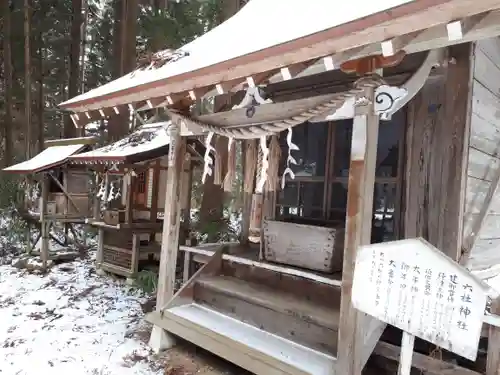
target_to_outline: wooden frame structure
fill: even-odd
[[[85,169],[70,165],[68,161],[71,156],[88,150],[98,141],[92,137],[83,137],[68,139],[52,140],[44,142],[44,151],[29,160],[11,166],[3,169],[4,172],[25,175],[28,180],[22,215],[28,222],[28,234],[32,225],[40,228],[40,235],[28,248],[29,253],[41,239],[40,253],[45,268],[49,259],[49,239],[59,242],[54,236],[50,235],[50,228],[54,222],[64,223],[66,233],[68,228],[74,231],[71,224],[84,224],[86,220],[92,213],[92,207],[89,193],[88,176]],[[35,191],[38,185],[41,191]]]
[[[379,340],[387,327],[380,322],[352,308],[351,293],[354,263],[358,246],[373,242],[374,208],[374,192],[380,160],[378,150],[387,139],[378,135],[385,122],[404,109],[406,118],[394,182],[400,204],[389,204],[396,238],[424,237],[453,260],[463,263],[485,280],[499,273],[495,232],[498,222],[495,192],[498,184],[498,119],[493,114],[500,106],[498,81],[500,64],[499,1],[424,1],[403,3],[387,12],[385,0],[374,13],[342,20],[321,29],[262,47],[259,51],[238,49],[239,55],[203,67],[191,62],[201,45],[206,48],[218,33],[233,31],[252,39],[249,30],[238,26],[245,17],[256,16],[264,1],[252,0],[230,21],[165,58],[161,67],[150,66],[161,78],[151,81],[151,73],[140,69],[128,76],[62,104],[73,111],[76,126],[84,126],[88,118],[107,116],[128,105],[139,111],[163,106],[172,119],[165,200],[170,209],[164,220],[156,312],[146,318],[155,324],[150,343],[155,350],[169,348],[178,335],[257,374],[334,374],[359,375],[372,352],[394,360],[396,348]],[[186,154],[186,135],[206,135],[207,157],[213,150],[210,142],[214,135],[242,141],[247,179],[241,241],[237,244],[212,244],[193,247],[179,245],[180,210],[178,197],[185,188],[180,177]],[[283,181],[284,191],[302,162],[294,159],[294,132],[302,126],[352,118],[348,173],[347,186],[343,225],[337,228],[326,222],[331,201],[339,195],[326,188],[308,199],[321,197],[321,227],[310,222],[282,222],[273,228],[268,224],[279,221],[274,207],[281,205],[276,181]],[[436,374],[449,367],[457,374],[496,374],[500,364],[494,353],[496,334],[491,328],[487,366],[477,371],[429,359],[427,352],[418,357],[417,366]],[[213,96],[220,104],[213,113],[190,114],[187,107],[202,95]],[[184,286],[174,294],[176,263],[179,249],[186,253]],[[327,140],[324,182],[335,179],[332,139]],[[272,142],[283,132],[286,143],[280,150],[289,152],[284,166],[277,166]],[[295,217],[319,205],[301,204],[300,189]],[[190,272],[190,260],[205,264],[195,273]],[[310,252],[291,245],[297,239],[307,243]],[[331,2],[315,0],[324,13]],[[205,162],[205,175],[213,172],[211,163]],[[273,17],[280,17],[276,9],[268,5]],[[299,184],[304,176],[294,176]]]
[[[109,272],[130,278],[134,278],[139,270],[140,260],[159,260],[163,214],[169,208],[164,203],[167,168],[166,156],[168,153],[170,140],[167,134],[170,122],[158,122],[142,126],[123,139],[95,150],[72,156],[69,161],[73,165],[83,165],[100,175],[99,201],[92,218],[87,218],[87,223],[98,229],[99,234],[96,264],[98,270]],[[192,170],[201,160],[204,148],[200,142],[192,139],[189,143],[189,159],[182,177],[188,181],[192,180]],[[190,189],[186,189],[186,193],[181,198],[181,210],[190,210]],[[185,225],[183,236],[187,235],[189,227],[189,220]]]

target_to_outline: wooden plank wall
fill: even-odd
[[[455,59],[455,63],[440,69],[440,73],[428,81],[424,87],[409,104],[406,153],[404,233],[406,238],[423,237],[454,259],[458,259],[461,242],[466,159],[468,132],[468,111],[470,99],[469,91],[470,81],[470,60],[472,46],[468,43],[449,48],[449,55]]]
[[[467,238],[471,233],[471,226],[483,206],[494,175],[500,166],[500,38],[494,38],[480,41],[474,45],[472,99],[469,154],[468,160],[466,193],[463,238]],[[474,271],[485,270],[500,263],[500,198],[497,193],[493,198],[491,206],[477,237],[466,265],[470,269]]]

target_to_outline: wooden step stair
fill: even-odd
[[[340,304],[340,290],[338,286],[321,283],[314,280],[247,265],[237,264],[223,258],[220,250],[184,285],[161,311],[152,313],[147,316],[148,321],[258,375],[276,375],[280,374],[301,375],[335,375]]]
[[[203,348],[258,375],[280,375],[284,374],[299,375],[335,375],[335,357],[316,351],[255,327],[196,303],[173,307],[166,310],[162,314],[157,312],[147,315],[148,321]]]
[[[271,289],[267,286],[225,276],[215,276],[211,277],[202,277],[196,281],[194,293],[195,302],[252,325],[271,333],[276,334],[284,338],[330,355],[336,355],[338,333],[339,309],[322,306],[289,293]]]

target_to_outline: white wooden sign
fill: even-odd
[[[358,249],[353,283],[352,302],[355,308],[399,328],[408,333],[428,341],[473,361],[476,357],[487,300],[487,287],[466,270],[423,239],[404,240],[364,246]]]

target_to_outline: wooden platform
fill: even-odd
[[[224,260],[236,263],[277,272],[290,275],[304,278],[316,281],[325,284],[340,287],[342,283],[342,276],[341,272],[330,273],[326,273],[308,270],[302,268],[284,265],[266,261],[267,260],[259,260],[259,250],[248,246],[244,246],[237,243],[226,243],[222,244],[205,244],[194,247],[186,246],[179,246],[180,250],[191,254],[195,262],[206,264],[219,248],[225,247],[225,252],[223,255]]]
[[[334,375],[335,371],[338,337],[340,302],[339,280],[323,277],[317,280],[318,274],[260,262],[243,257],[241,252],[236,255],[224,254],[220,251],[207,250],[213,255],[205,254],[205,263],[162,310],[148,315],[146,319],[160,327],[259,375],[288,374]]]
[[[298,374],[330,375],[334,373],[335,358],[294,343],[290,341],[222,314],[198,304],[195,303],[172,308],[164,312],[162,317],[160,313],[154,313],[147,316],[149,321],[204,348],[217,355],[259,375]]]

